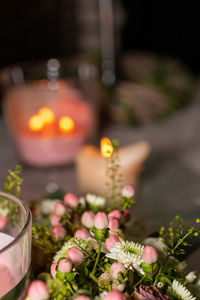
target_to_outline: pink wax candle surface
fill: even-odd
[[[1,254],[0,255],[0,297],[1,297],[7,293],[7,292],[13,288],[14,288],[17,283],[17,279],[14,274],[14,269],[12,265],[12,260],[11,253],[8,252],[10,251],[6,251]],[[0,250],[2,249],[15,239],[11,236],[0,232]]]

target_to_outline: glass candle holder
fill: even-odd
[[[68,86],[62,81],[58,81],[59,87],[55,90],[48,87],[48,81],[39,81],[34,84],[15,87],[9,90],[5,98],[4,110],[7,123],[15,142],[16,150],[21,161],[34,166],[41,167],[45,167],[65,164],[73,161],[79,149],[87,140],[91,136],[95,126],[95,122],[92,108],[82,96],[79,91]]]
[[[12,299],[21,300],[25,299],[27,289],[29,284],[29,280],[31,256],[31,244],[32,236],[31,232],[32,224],[32,219],[30,211],[27,205],[22,202],[21,200],[14,196],[0,191],[0,300],[10,300]]]

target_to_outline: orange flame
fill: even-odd
[[[73,131],[74,127],[75,127],[74,122],[69,116],[65,116],[61,118],[60,117],[59,123],[59,127],[61,131],[65,132],[69,132]]]
[[[102,156],[106,158],[110,158],[112,155],[113,151],[113,147],[111,142],[109,138],[105,137],[101,139],[101,152]]]
[[[43,107],[39,109],[38,114],[43,122],[43,123],[47,124],[51,124],[54,120],[55,119],[53,111],[49,108],[47,107]]]
[[[41,116],[35,115],[34,115],[30,118],[29,123],[29,128],[34,131],[40,131],[44,126],[44,124],[41,118],[39,117]]]

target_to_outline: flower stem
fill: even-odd
[[[72,288],[69,282],[67,282],[67,285],[71,293],[77,297],[78,296],[74,290]]]
[[[155,286],[157,282],[159,276],[165,265],[168,260],[168,259],[170,256],[170,254],[168,254],[163,264],[159,269],[159,270],[157,274],[153,285]]]
[[[127,201],[123,206],[122,210],[125,211],[126,207],[127,209],[128,204]]]
[[[99,283],[98,279],[95,277],[93,273],[90,273],[90,278],[97,283]]]
[[[184,242],[184,241],[190,234],[190,232],[187,232],[182,239],[180,239],[178,243],[176,245],[172,250],[173,250],[173,254],[174,254],[176,249],[178,248],[180,244]]]
[[[99,244],[98,253],[96,259],[95,264],[93,268],[92,273],[94,276],[96,269],[97,265],[99,261],[101,250],[102,241],[100,239]]]
[[[141,276],[141,279],[133,286],[134,288],[138,286],[143,280],[146,276],[146,274],[144,274],[142,278]]]

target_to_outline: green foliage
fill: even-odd
[[[58,279],[49,279],[51,280],[47,280],[47,286],[50,293],[51,297],[50,299],[59,300],[67,300],[71,295],[71,293],[69,287],[67,287],[63,281]]]
[[[105,230],[101,230],[97,229],[94,227],[92,231],[93,231],[95,239],[101,241],[105,241],[105,238],[106,240],[109,236],[109,230],[107,227]]]
[[[21,192],[21,185],[23,181],[23,180],[20,176],[22,170],[20,165],[16,165],[16,167],[14,171],[13,172],[10,168],[8,171],[9,174],[7,178],[5,184],[4,182],[3,190],[8,193],[12,194],[18,197],[20,196]]]
[[[134,200],[131,198],[122,197],[121,203],[120,203],[122,207],[123,211],[124,210],[127,208],[129,208],[135,205],[136,204],[135,200]]]
[[[63,244],[67,239],[67,236],[64,241],[60,242],[56,242],[51,236],[50,229],[46,224],[40,224],[38,225],[34,225],[32,226],[32,230],[33,244],[38,248],[45,254],[50,254],[55,253],[61,248]]]
[[[3,191],[9,194],[15,195],[15,196],[19,197],[21,193],[21,185],[23,181],[24,180],[20,177],[21,173],[21,166],[19,165],[18,164],[13,172],[10,168],[8,171],[9,175],[7,177],[3,187]],[[1,197],[0,206],[0,211],[4,211],[6,215],[8,220],[11,222],[15,221],[19,219],[19,216],[17,206],[15,202],[10,201],[5,197]]]
[[[168,248],[168,255],[177,256],[182,254],[182,255],[186,253],[186,248],[192,246],[189,242],[188,243],[189,238],[198,236],[200,231],[199,230],[196,225],[192,225],[190,220],[188,220],[185,225],[183,220],[180,216],[176,216],[174,220],[170,222],[170,223],[168,228],[162,227],[161,228],[159,233],[161,237],[163,242],[167,244]],[[196,219],[196,224],[199,224],[199,219]]]

